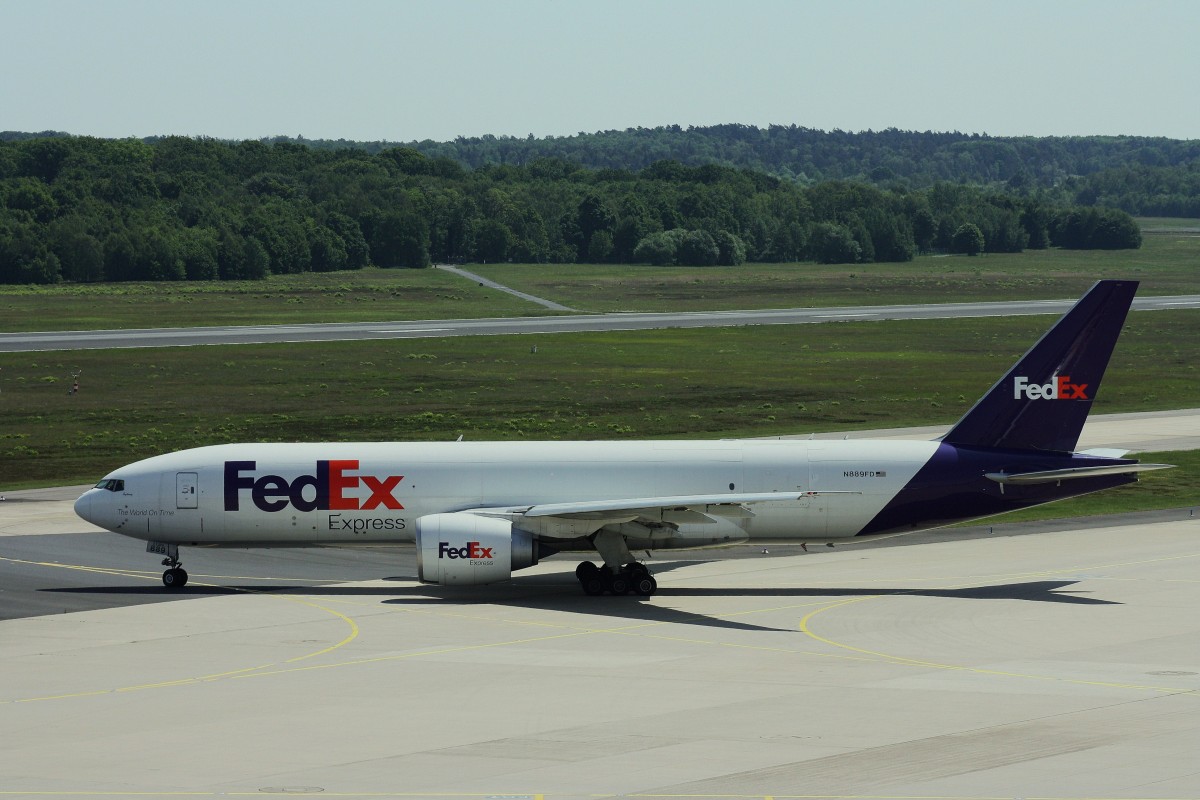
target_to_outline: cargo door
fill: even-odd
[[[816,494],[810,498],[810,504],[807,509],[808,524],[806,530],[811,532],[815,536],[822,536],[828,533],[830,513],[829,503],[832,498],[828,495]],[[809,480],[807,488],[811,491],[818,492],[827,489],[828,477],[825,473],[826,463],[824,459],[825,453],[820,447],[810,447],[808,452],[809,458]]]
[[[177,509],[196,509],[198,505],[197,487],[198,483],[198,474],[194,472],[179,472],[177,476]]]

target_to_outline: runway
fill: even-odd
[[[1059,300],[782,309],[739,311],[660,313],[621,313],[535,317],[263,326],[216,326],[212,327],[17,333],[0,333],[0,352],[28,352],[95,349],[243,344],[498,335],[759,325],[814,324],[842,321],[870,321],[1062,314],[1075,303],[1076,299]],[[1200,295],[1136,298],[1133,310],[1159,310],[1200,308]]]
[[[661,589],[653,599],[585,597],[573,577],[574,558],[554,557],[500,586],[441,590],[416,583],[413,550],[184,550],[192,581],[178,594],[161,589],[161,568],[140,542],[90,528],[69,512],[78,487],[9,493],[0,514],[0,797],[221,797],[287,793],[360,798],[830,797],[851,798],[1200,798],[1200,577],[1200,522],[1185,509],[1071,522],[984,526],[816,548],[756,547],[674,554],[650,560]],[[1198,419],[1195,411],[1093,418],[1084,434],[1101,444],[1126,431],[1154,440]]]

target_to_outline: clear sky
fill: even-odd
[[[661,125],[780,124],[853,131],[888,128],[1021,135],[1130,134],[1200,139],[1200,0],[1004,0],[997,2],[914,0],[737,1],[697,0],[391,0],[0,0],[0,130],[56,130],[106,137],[182,134],[237,139],[277,135],[399,141],[484,135],[544,136]]]

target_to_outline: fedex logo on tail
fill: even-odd
[[[1086,400],[1091,399],[1087,393],[1088,384],[1072,384],[1070,376],[1059,376],[1044,384],[1030,383],[1028,377],[1015,377],[1014,382],[1014,399],[1019,400],[1023,399],[1032,400],[1040,399],[1057,400]]]
[[[264,512],[278,512],[290,505],[298,511],[307,512],[319,510],[371,510],[381,508],[397,510],[405,508],[393,494],[404,476],[381,477],[357,474],[360,462],[356,459],[341,460],[320,460],[316,462],[315,474],[299,476],[290,481],[278,475],[254,476],[256,461],[226,461],[224,467],[224,506],[226,511],[239,511],[242,491],[249,491],[252,504]],[[365,499],[347,493],[357,493],[360,485],[370,492]]]

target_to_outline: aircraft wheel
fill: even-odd
[[[645,597],[651,596],[656,592],[657,586],[656,580],[649,573],[642,573],[634,577],[632,585],[633,590],[637,595]]]
[[[603,594],[604,590],[604,582],[599,574],[598,569],[595,574],[590,575],[580,580],[581,585],[585,593],[590,596],[597,596]]]
[[[575,572],[577,579],[583,581],[589,577],[595,575],[599,572],[599,568],[591,561],[584,561],[577,566]]]
[[[619,574],[612,577],[609,582],[609,590],[614,596],[625,595],[630,589],[630,582],[628,577],[623,574]]]
[[[162,576],[162,580],[165,587],[169,589],[179,589],[186,585],[188,578],[187,572],[181,568],[175,567],[165,571]]]

